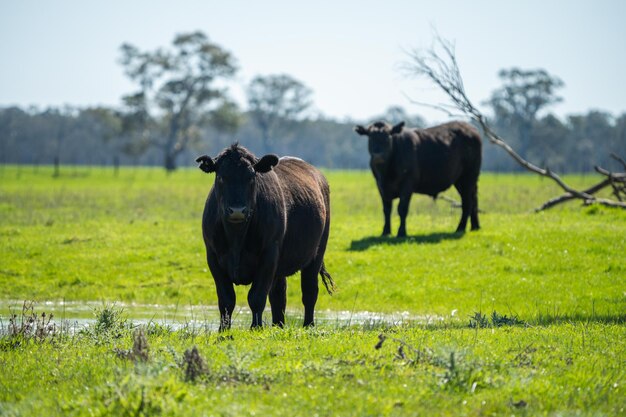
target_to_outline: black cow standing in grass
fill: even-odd
[[[198,158],[199,168],[208,173],[216,172],[215,181],[206,201],[202,224],[208,264],[215,282],[221,319],[220,330],[229,329],[236,300],[234,285],[251,285],[248,295],[248,302],[252,312],[252,327],[262,326],[262,315],[269,295],[273,325],[284,326],[286,302],[286,277],[301,271],[302,301],[305,309],[304,326],[314,325],[314,309],[318,295],[318,273],[330,294],[334,284],[324,265],[324,255],[329,234],[330,222],[329,186],[324,176],[314,167],[298,158],[286,157],[280,159],[275,155],[266,155],[259,159],[242,146],[234,144],[213,159],[205,155]]]
[[[370,163],[382,200],[385,220],[383,235],[388,235],[391,231],[390,217],[392,200],[399,197],[398,212],[401,221],[397,237],[406,237],[406,218],[412,193],[426,194],[434,198],[453,184],[462,198],[462,214],[456,232],[465,232],[468,217],[471,217],[471,230],[479,230],[477,191],[477,183],[480,171],[482,155],[482,145],[479,133],[473,126],[463,122],[452,122],[425,129],[404,128],[404,122],[392,126],[383,122],[376,122],[366,128],[358,125],[354,128],[357,133],[368,137],[368,147],[371,158]]]

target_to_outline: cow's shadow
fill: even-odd
[[[456,240],[461,239],[465,234],[461,232],[437,232],[428,234],[408,236],[406,237],[400,238],[393,236],[372,236],[352,241],[348,250],[353,251],[364,251],[371,247],[383,244],[388,245],[393,245],[409,243],[422,244],[436,244],[446,240]]]

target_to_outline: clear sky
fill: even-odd
[[[313,90],[316,110],[331,118],[364,120],[381,113],[390,105],[399,105],[432,121],[446,118],[445,114],[411,104],[407,96],[419,101],[437,103],[443,98],[428,82],[406,78],[398,67],[407,60],[406,51],[431,46],[434,28],[444,38],[455,42],[458,60],[469,96],[476,103],[483,102],[499,84],[498,69],[514,66],[525,68],[543,68],[562,79],[567,86],[560,92],[565,101],[552,109],[559,115],[599,109],[618,114],[626,111],[626,1],[619,0],[429,1],[372,1],[360,0],[272,1],[207,0],[201,1],[116,0],[98,1],[72,0],[0,0],[0,106],[119,105],[121,96],[135,89],[118,63],[120,44],[127,42],[146,50],[169,45],[176,33],[201,30],[236,57],[241,70],[231,88],[233,97],[245,107],[244,85],[256,75],[286,73],[298,79]]]

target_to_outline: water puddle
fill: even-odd
[[[91,301],[43,301],[33,303],[33,312],[39,316],[44,312],[48,318],[52,314],[52,323],[71,333],[75,333],[96,323],[96,313],[106,308],[113,308],[121,312],[121,316],[134,325],[159,325],[171,330],[179,330],[184,329],[197,332],[206,332],[217,331],[220,320],[217,305],[172,305],[125,303],[120,302],[110,303]],[[354,326],[369,327],[387,325],[428,324],[441,323],[444,317],[434,315],[420,316],[412,315],[408,312],[385,313],[365,311],[344,311],[316,310],[316,324],[337,327],[347,327]],[[9,318],[16,314],[18,324],[20,323],[24,301],[0,300],[0,333],[6,333],[9,325]],[[247,328],[251,321],[251,313],[247,306],[237,307],[233,315],[233,328]],[[303,312],[298,310],[287,310],[286,319],[288,325],[301,325],[303,318]],[[264,314],[266,324],[271,323],[271,313],[268,306]]]

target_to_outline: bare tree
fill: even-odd
[[[535,210],[541,211],[568,200],[575,199],[582,199],[585,204],[597,203],[608,206],[626,208],[626,203],[623,202],[624,186],[626,179],[626,173],[613,173],[597,166],[595,170],[607,177],[601,182],[585,190],[579,191],[566,184],[561,177],[548,168],[542,168],[526,160],[492,129],[487,120],[468,98],[456,58],[453,44],[437,36],[435,45],[427,50],[415,50],[408,53],[409,61],[405,63],[404,69],[408,75],[414,76],[425,77],[438,86],[447,96],[452,104],[440,104],[434,105],[417,102],[414,103],[436,108],[445,112],[451,116],[467,116],[480,125],[489,141],[505,150],[518,164],[527,170],[555,181],[565,191],[563,195],[553,198]],[[594,197],[594,194],[603,188],[613,183],[614,195],[618,196],[618,201]]]
[[[169,171],[176,169],[176,158],[191,143],[198,140],[200,127],[205,121],[212,121],[211,114],[223,108],[231,106],[226,89],[218,87],[217,82],[232,78],[237,70],[234,58],[229,52],[213,42],[202,32],[182,33],[174,37],[170,51],[160,48],[151,52],[144,52],[132,45],[124,43],[121,47],[121,62],[128,77],[139,85],[139,90],[123,97],[124,103],[133,119],[138,141],[147,142],[163,150],[165,168]]]

